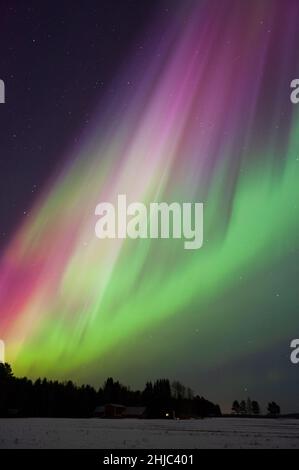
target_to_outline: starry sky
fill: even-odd
[[[6,84],[6,105],[0,105],[1,146],[0,151],[1,178],[0,193],[0,337],[5,340],[7,358],[17,373],[35,377],[43,375],[99,385],[109,374],[134,387],[142,387],[146,380],[164,376],[179,380],[228,410],[233,399],[256,399],[265,407],[267,401],[277,400],[284,412],[299,410],[298,367],[290,363],[290,341],[298,336],[298,219],[299,175],[298,108],[290,102],[290,81],[299,76],[299,6],[295,0],[275,1],[202,0],[110,0],[22,2],[0,0],[0,77]],[[127,194],[132,201],[203,202],[205,206],[205,232],[203,249],[191,253],[183,250],[181,240],[97,240],[94,233],[94,209],[100,201],[116,202],[117,194]]]
[[[18,225],[22,216],[26,215],[43,186],[61,165],[61,161],[87,127],[103,96],[113,96],[115,92],[113,81],[127,54],[142,56],[142,43],[140,39],[142,29],[156,12],[157,1],[143,2],[133,1],[90,1],[88,9],[82,8],[82,4],[69,1],[41,3],[37,1],[22,2],[16,1],[1,1],[1,31],[0,56],[1,78],[6,84],[6,99],[10,105],[0,109],[1,129],[1,174],[5,175],[1,182],[1,211],[3,227],[1,238],[1,246]],[[168,14],[161,6],[158,14]]]

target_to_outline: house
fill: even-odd
[[[146,416],[146,407],[138,406],[130,406],[125,408],[123,415],[124,418],[145,418]]]
[[[146,407],[136,406],[131,406],[127,407],[123,405],[119,404],[112,404],[110,403],[103,406],[98,406],[94,411],[94,417],[103,418],[140,418],[145,417],[146,411]]]
[[[123,417],[124,409],[125,411],[125,407],[124,405],[116,404],[106,404],[105,407],[105,417],[108,418],[119,418]]]
[[[122,418],[123,416],[124,411],[126,407],[123,405],[119,404],[115,404],[109,403],[110,404],[106,404],[103,406],[98,406],[94,411],[94,415],[95,417],[104,418]]]
[[[175,411],[171,409],[148,409],[143,406],[126,406],[119,404],[108,403],[103,406],[98,406],[94,411],[94,417],[103,418],[145,418],[166,419],[170,420],[175,418],[176,420]]]

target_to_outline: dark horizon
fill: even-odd
[[[211,403],[211,417],[214,409],[215,416],[227,415],[231,416],[260,417],[275,417],[276,412],[278,416],[299,415],[299,411],[290,413],[284,413],[276,402],[269,400],[267,404],[267,408],[263,408],[260,404],[258,400],[252,399],[248,396],[246,400],[244,398],[232,400],[232,405],[227,411],[223,411],[217,401],[215,405],[210,402],[199,393],[194,392],[191,388],[186,386],[176,379],[172,381],[167,378],[159,378],[147,380],[142,390],[134,389],[129,385],[109,376],[106,379],[99,387],[85,383],[79,384],[69,379],[61,381],[44,377],[39,377],[35,379],[31,379],[26,377],[15,377],[13,370],[9,364],[0,362],[0,385],[2,379],[5,387],[5,376],[10,376],[17,381],[32,382],[32,385],[36,387],[46,383],[49,388],[53,383],[63,387],[70,387],[77,390],[81,390],[88,389],[92,398],[91,401],[94,407],[107,404],[112,402],[127,406],[139,406],[145,404],[144,398],[149,387],[153,389],[161,383],[166,383],[166,388],[169,395],[166,399],[171,401],[165,407],[169,409],[173,406],[173,401],[192,401],[200,398],[205,403]],[[270,413],[269,407],[271,403],[275,404],[279,411]],[[104,394],[106,389],[110,390],[111,395]],[[22,416],[22,410],[20,410],[20,416]],[[2,395],[1,400],[5,402]],[[147,403],[146,408],[150,405]],[[14,397],[17,394],[13,393]],[[218,406],[219,412],[217,410]]]

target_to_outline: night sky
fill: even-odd
[[[298,336],[299,181],[299,109],[290,102],[290,82],[299,75],[299,5],[295,0],[266,2],[262,0],[184,1],[168,0],[0,1],[0,77],[6,84],[6,103],[0,105],[1,164],[0,207],[0,337],[5,340],[7,357],[17,374],[82,381],[97,385],[110,375],[133,387],[142,387],[147,380],[166,376],[180,381],[228,410],[234,398],[258,400],[264,408],[268,401],[277,400],[284,412],[299,411],[299,367],[290,363],[290,341]],[[126,193],[134,201],[195,201],[205,203],[204,248],[191,253],[182,249],[182,241],[155,240],[97,241],[94,232],[96,203],[115,200],[117,194]]]
[[[16,1],[1,1],[1,28],[0,61],[1,79],[6,83],[6,98],[8,105],[0,108],[1,142],[1,247],[5,244],[22,219],[29,211],[40,190],[60,165],[65,153],[73,145],[88,126],[90,120],[102,97],[114,95],[113,82],[119,68],[128,55],[142,55],[142,41],[148,32],[141,36],[143,30],[155,15],[166,15],[165,6],[155,0],[142,2],[136,0],[90,1],[85,9],[80,2],[64,1],[60,2]]]

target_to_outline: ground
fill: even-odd
[[[123,449],[187,448],[192,449],[221,448],[299,448],[299,420],[289,420],[222,418],[214,418],[202,420],[171,421],[163,420],[140,420],[70,419],[27,418],[29,419],[0,419],[0,448],[42,448]]]

